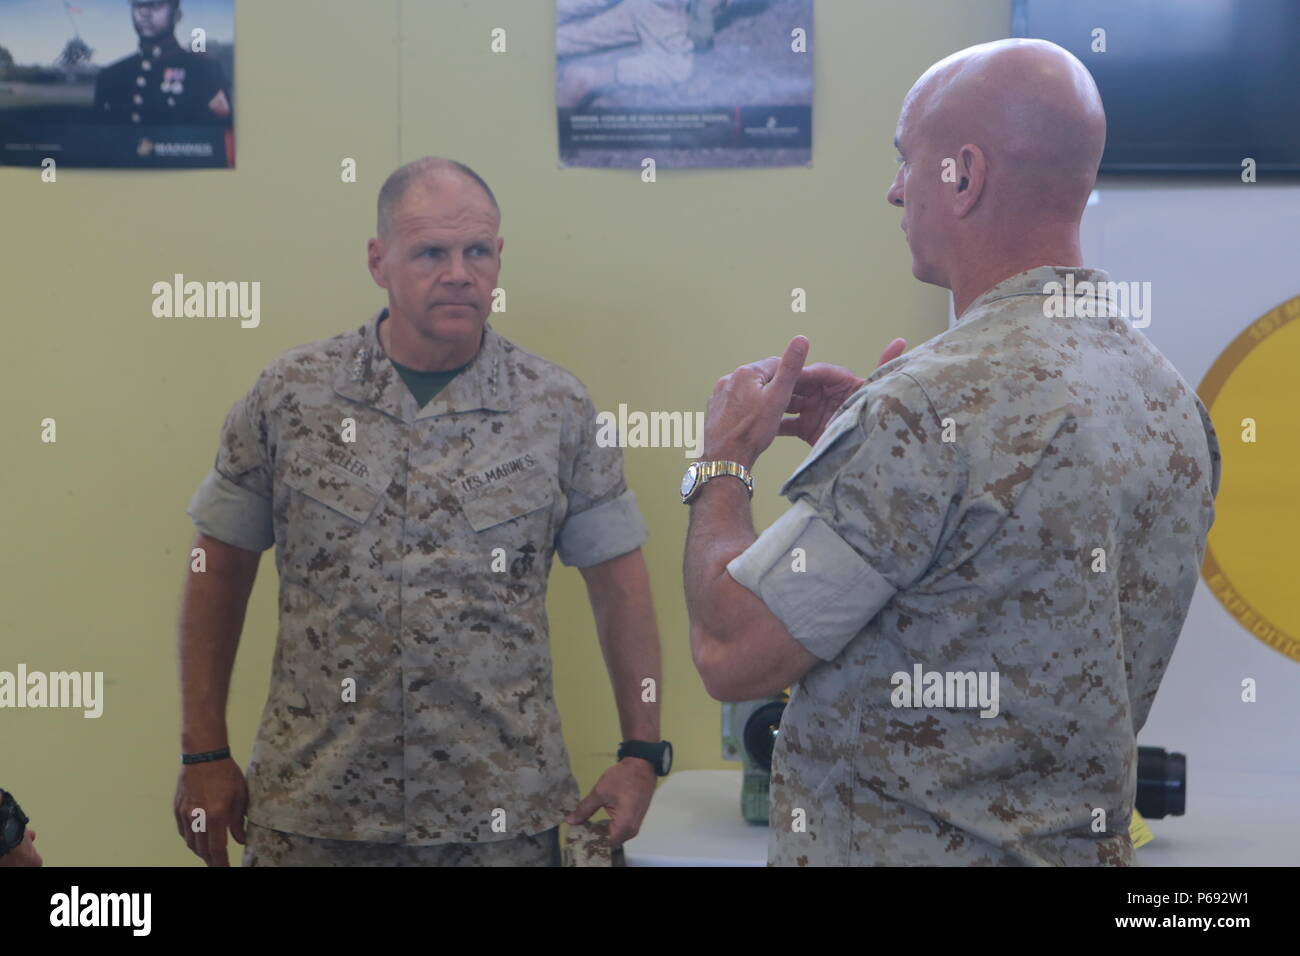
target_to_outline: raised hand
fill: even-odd
[[[785,418],[780,422],[779,434],[799,437],[812,446],[817,442],[829,421],[848,399],[867,381],[846,368],[828,363],[815,363],[804,368],[800,374],[786,410],[792,417]],[[881,354],[878,367],[901,355],[907,344],[903,338],[894,338]]]

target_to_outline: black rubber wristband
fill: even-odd
[[[182,754],[181,759],[183,764],[192,764],[213,761],[230,758],[231,754],[229,748],[224,748],[217,750],[192,754]]]

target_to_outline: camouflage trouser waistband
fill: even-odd
[[[622,848],[612,848],[610,841],[610,819],[604,819],[583,824],[567,826],[562,854],[562,865],[575,867],[608,866],[627,866]]]
[[[249,821],[246,828],[247,841],[243,857],[243,866],[373,867],[398,866],[448,867],[455,866],[558,866],[560,861],[558,826],[535,835],[494,842],[421,846],[324,839],[288,833],[259,826]]]

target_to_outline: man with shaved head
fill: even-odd
[[[695,661],[709,691],[721,700],[753,700],[793,686],[772,760],[769,865],[1128,865],[1135,859],[1128,831],[1135,801],[1136,742],[1177,640],[1196,584],[1220,479],[1218,442],[1204,405],[1164,357],[1126,319],[1105,273],[1083,266],[1078,227],[1102,154],[1106,123],[1095,85],[1084,67],[1063,48],[1037,40],[1007,40],[964,49],[928,69],[905,97],[895,136],[900,166],[886,199],[900,209],[916,278],[951,289],[958,323],[905,355],[896,339],[866,380],[837,365],[804,365],[810,343],[797,336],[782,355],[742,367],[717,382],[707,413],[702,461],[682,486],[692,510],[684,570]],[[778,434],[800,436],[813,450],[780,489],[793,506],[759,536],[748,507],[754,461]]]
[[[635,835],[672,751],[659,736],[658,696],[642,694],[660,679],[658,641],[643,555],[644,523],[623,478],[621,450],[596,444],[597,411],[573,374],[512,344],[488,325],[503,252],[498,203],[484,180],[464,164],[428,157],[393,172],[379,193],[377,236],[368,243],[368,268],[389,303],[360,328],[289,351],[272,362],[226,418],[214,467],[189,506],[207,567],[187,579],[181,618],[182,768],[174,806],[178,830],[191,849],[210,865],[226,865],[226,829],[245,847],[244,865],[555,865],[560,820],[580,824],[604,806],[614,847]],[[570,770],[553,693],[545,600],[552,555],[583,571],[624,734],[618,759],[583,800]],[[268,698],[246,779],[230,756],[225,721],[226,697],[244,612],[261,552],[274,545],[279,576],[279,630]]]

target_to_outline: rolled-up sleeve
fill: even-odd
[[[590,567],[640,548],[649,534],[633,494],[624,480],[622,451],[617,443],[606,444],[597,439],[601,432],[597,410],[584,390],[578,384],[568,436],[569,457],[562,484],[567,500],[566,518],[556,535],[556,552],[564,565],[582,568]]]
[[[941,420],[918,383],[904,373],[871,383],[852,420],[841,422],[840,435],[815,452],[784,488],[794,505],[727,566],[732,578],[759,597],[796,640],[821,659],[832,660],[899,592],[913,586],[930,568],[956,522],[967,472],[963,457],[953,444],[942,440]]]
[[[224,423],[214,465],[195,493],[187,510],[197,529],[204,534],[231,545],[253,551],[263,551],[273,546],[272,472],[266,447],[266,428],[260,414],[259,385],[255,387],[232,407]]]
[[[799,500],[749,547],[726,566],[732,578],[759,597],[795,639],[822,660],[832,660],[890,599],[897,590],[821,519],[807,500]]]
[[[617,497],[580,513],[568,516],[557,537],[557,552],[565,565],[583,568],[598,564],[641,547],[647,536],[647,529],[636,502],[634,493],[629,490]]]
[[[264,551],[274,544],[271,501],[245,489],[226,478],[214,469],[207,475],[191,500],[187,512],[200,532],[225,543],[252,551]]]

